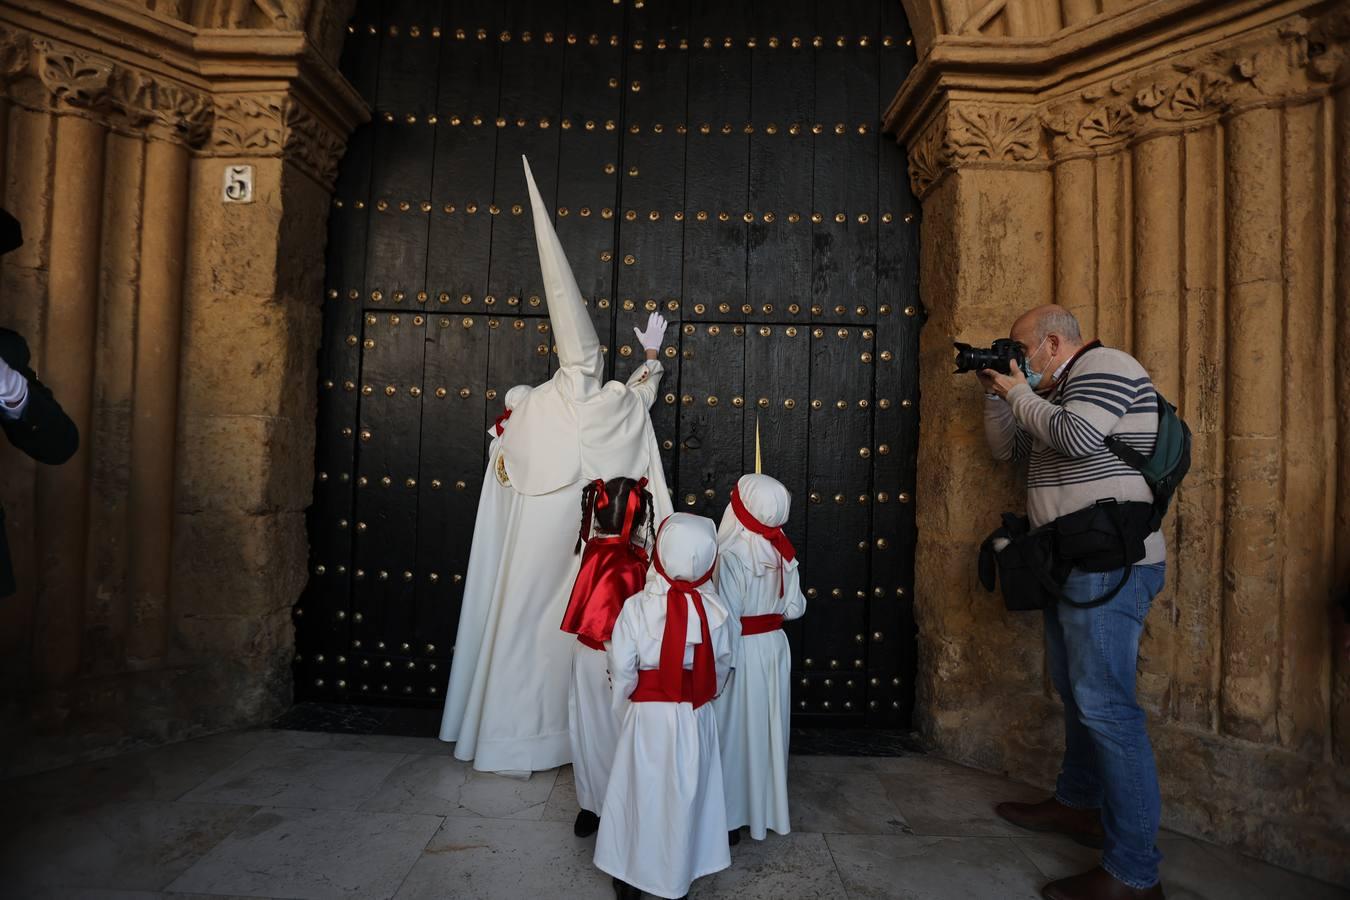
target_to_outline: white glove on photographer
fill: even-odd
[[[28,398],[28,386],[26,378],[7,364],[4,360],[0,358],[0,414],[14,420],[21,416]]]
[[[633,329],[644,350],[660,350],[667,327],[667,321],[658,313],[652,313],[649,317],[645,330]]]

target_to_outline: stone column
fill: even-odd
[[[958,756],[995,769],[1005,768],[1022,741],[1050,740],[1043,694],[1039,616],[1005,613],[999,596],[985,593],[976,581],[975,562],[980,542],[997,523],[997,512],[1020,506],[1017,467],[992,460],[983,435],[983,391],[973,376],[951,374],[952,341],[984,345],[1006,334],[1017,314],[1055,296],[1053,177],[1042,160],[1042,132],[1033,109],[1005,104],[950,103],[939,104],[910,148],[911,182],[924,204],[921,238],[921,293],[929,318],[921,335],[920,386],[924,410],[918,467],[927,486],[919,506],[916,583],[931,586],[916,608],[919,629],[918,726]],[[976,719],[1012,738],[1014,744],[991,743],[964,725]]]
[[[357,94],[316,51],[310,36],[332,52],[349,4],[304,4],[296,20],[258,21],[258,8],[243,4],[242,33],[173,20],[184,9],[84,0],[21,1],[0,7],[0,83],[3,87],[5,205],[22,220],[27,244],[4,260],[0,323],[26,334],[37,369],[81,430],[81,452],[62,468],[43,467],[0,447],[0,483],[22,590],[0,609],[5,672],[0,770],[52,765],[98,747],[169,739],[266,720],[290,702],[291,611],[306,580],[305,512],[312,480],[315,377],[327,204],[347,133],[368,115]],[[252,202],[226,203],[222,191],[226,166],[251,166],[255,187]]]
[[[170,611],[169,581],[172,544],[183,284],[187,239],[188,151],[180,145],[152,139],[145,147],[145,202],[139,256],[142,265],[137,313],[130,448],[132,461],[127,515],[137,528],[131,537],[129,558],[131,618],[127,657],[134,668],[158,667],[167,652]]]
[[[93,372],[90,365],[95,343],[105,127],[75,114],[56,117],[54,166],[61,176],[53,182],[46,339],[41,348],[44,378],[82,434],[89,435],[92,419]],[[82,628],[88,495],[91,458],[89,442],[84,440],[75,456],[63,466],[38,468],[36,535],[39,554],[35,651],[36,669],[48,684],[59,684],[73,677],[78,671]]]

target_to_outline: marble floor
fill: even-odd
[[[570,830],[577,806],[569,767],[518,780],[474,773],[432,738],[261,730],[221,735],[0,783],[0,897],[28,900],[150,900],[154,898],[399,898],[612,898],[609,882],[589,862],[594,839],[577,840]],[[782,900],[797,898],[1036,898],[1044,881],[1091,866],[1095,854],[1061,838],[1030,835],[1000,821],[990,811],[995,799],[1039,799],[1034,789],[933,758],[911,755],[894,757],[794,756],[791,783],[794,834],[755,843],[747,838],[734,850],[732,868],[695,883],[690,897]],[[1178,834],[1161,837],[1167,897],[1258,900],[1346,897],[1347,892]]]

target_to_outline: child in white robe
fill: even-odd
[[[653,497],[647,489],[647,479],[615,478],[605,482],[598,479],[582,491],[582,523],[575,551],[585,547],[579,572],[560,629],[576,636],[568,701],[568,722],[577,799],[580,809],[573,829],[578,838],[596,833],[621,724],[613,708],[607,665],[607,645],[624,602],[643,588],[650,562],[648,555],[652,525]]]
[[[665,520],[656,538],[652,566],[645,589],[626,601],[614,627],[609,653],[614,705],[623,723],[602,811],[594,859],[596,866],[613,876],[619,900],[645,892],[663,898],[683,898],[693,880],[730,866],[717,729],[710,701],[725,683],[730,670],[737,622],[727,614],[710,582],[718,548],[712,520],[678,512]]]
[[[768,829],[786,835],[790,830],[787,784],[790,713],[790,646],[781,625],[805,613],[806,599],[801,590],[795,551],[781,529],[788,519],[792,496],[780,482],[766,475],[747,474],[740,478],[718,529],[719,557],[716,575],[717,593],[732,616],[739,618],[741,634],[736,646],[735,675],[713,705],[718,723],[730,844],[739,842],[739,828],[748,825],[752,839],[764,840]]]

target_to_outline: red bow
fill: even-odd
[[[780,582],[779,596],[783,597],[784,589],[783,563],[792,561],[795,557],[795,549],[780,526],[768,526],[756,519],[744,504],[740,497],[738,488],[733,488],[731,495],[731,506],[740,524],[751,532],[764,538],[773,546],[780,556],[779,566]]]
[[[595,509],[606,509],[610,501],[606,490],[605,483],[602,479],[597,478],[592,483],[596,492]]]
[[[693,659],[691,704],[697,709],[716,695],[716,671],[708,621],[702,598],[697,588],[711,578],[713,571],[712,567],[698,579],[691,581],[673,579],[664,571],[658,552],[653,550],[653,564],[659,574],[671,584],[667,592],[666,619],[660,652],[659,681],[668,698],[681,697],[684,676],[683,659],[687,639],[688,607],[684,600],[686,594],[692,600],[700,625],[701,642],[695,647]]]
[[[501,436],[504,432],[504,423],[511,417],[512,409],[506,409],[495,419],[494,426],[496,435]]]

